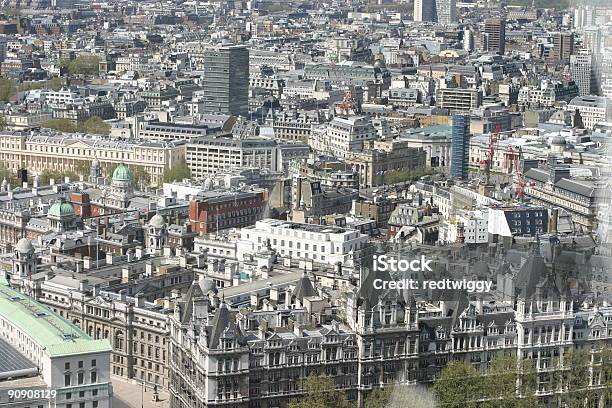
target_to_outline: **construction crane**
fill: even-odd
[[[512,146],[508,146],[508,151],[510,155],[512,162],[512,166],[514,174],[515,184],[516,185],[515,190],[516,195],[522,202],[524,195],[525,181],[521,165],[522,153],[520,146],[516,152]]]
[[[480,161],[480,165],[484,167],[485,174],[485,178],[484,183],[481,182],[482,188],[483,186],[482,193],[487,196],[490,190],[491,176],[491,172],[493,161],[495,156],[495,152],[501,131],[501,124],[499,123],[495,126],[495,130],[491,133],[489,138],[489,142],[486,159]]]
[[[347,90],[345,94],[341,103],[337,104],[337,111],[342,115],[349,115],[355,113],[355,103],[352,92],[351,90]]]

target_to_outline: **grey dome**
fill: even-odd
[[[156,213],[151,219],[149,222],[149,225],[156,228],[163,228],[165,225],[165,220],[163,216],[158,213]]]
[[[199,281],[199,285],[201,290],[204,295],[206,295],[212,291],[214,293],[218,293],[218,291],[217,287],[215,283],[212,279],[205,277],[207,278],[201,278]]]
[[[27,253],[33,251],[33,247],[30,241],[26,238],[22,238],[17,242],[16,247],[17,251],[21,253]]]
[[[565,145],[566,143],[566,142],[565,138],[559,135],[552,137],[551,144],[554,145]]]

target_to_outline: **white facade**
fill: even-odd
[[[582,97],[576,97],[568,104],[567,109],[572,112],[579,111],[583,121],[585,128],[593,129],[596,124],[609,121],[612,117],[612,104],[606,97],[588,96],[584,96]]]
[[[327,153],[339,158],[345,158],[349,156],[351,152],[358,152],[363,150],[364,142],[377,139],[377,132],[369,118],[361,116],[352,116],[348,118],[335,117],[330,123],[323,127],[313,131],[311,139],[308,143],[315,149],[322,153]]]
[[[470,211],[459,211],[452,220],[444,222],[441,231],[440,241],[444,242],[453,243],[459,241],[459,237],[462,233],[464,242],[468,244],[483,244],[488,242],[488,227],[487,212],[480,210],[474,210]]]
[[[260,138],[239,139],[225,138],[208,138],[195,143],[188,144],[186,150],[186,162],[190,169],[192,178],[200,180],[220,172],[249,167],[277,171],[277,141]]]
[[[76,326],[62,319],[48,308],[5,286],[0,286],[0,337],[32,362],[38,367],[39,375],[49,389],[57,391],[52,403],[55,408],[83,407],[112,408],[112,386],[110,378],[110,355],[111,347],[108,340],[94,340]],[[23,403],[23,400],[15,403]]]
[[[339,262],[345,264],[353,260],[353,255],[365,248],[368,243],[368,236],[363,234],[356,230],[335,227],[296,223],[270,219],[256,222],[255,226],[244,228],[240,231],[240,239],[237,244],[238,259],[243,259],[245,255],[252,254],[265,248],[268,243],[279,255],[333,265]]]

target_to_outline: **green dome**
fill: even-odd
[[[60,217],[71,216],[75,214],[72,204],[68,202],[63,199],[60,199],[53,204],[50,208],[48,212],[48,216]]]
[[[121,163],[114,171],[113,174],[112,179],[116,181],[129,181],[132,179],[132,175],[130,170],[129,169],[125,164]]]

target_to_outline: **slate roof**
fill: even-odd
[[[301,301],[306,297],[310,297],[318,295],[305,271],[300,280],[296,284],[293,296]]]

